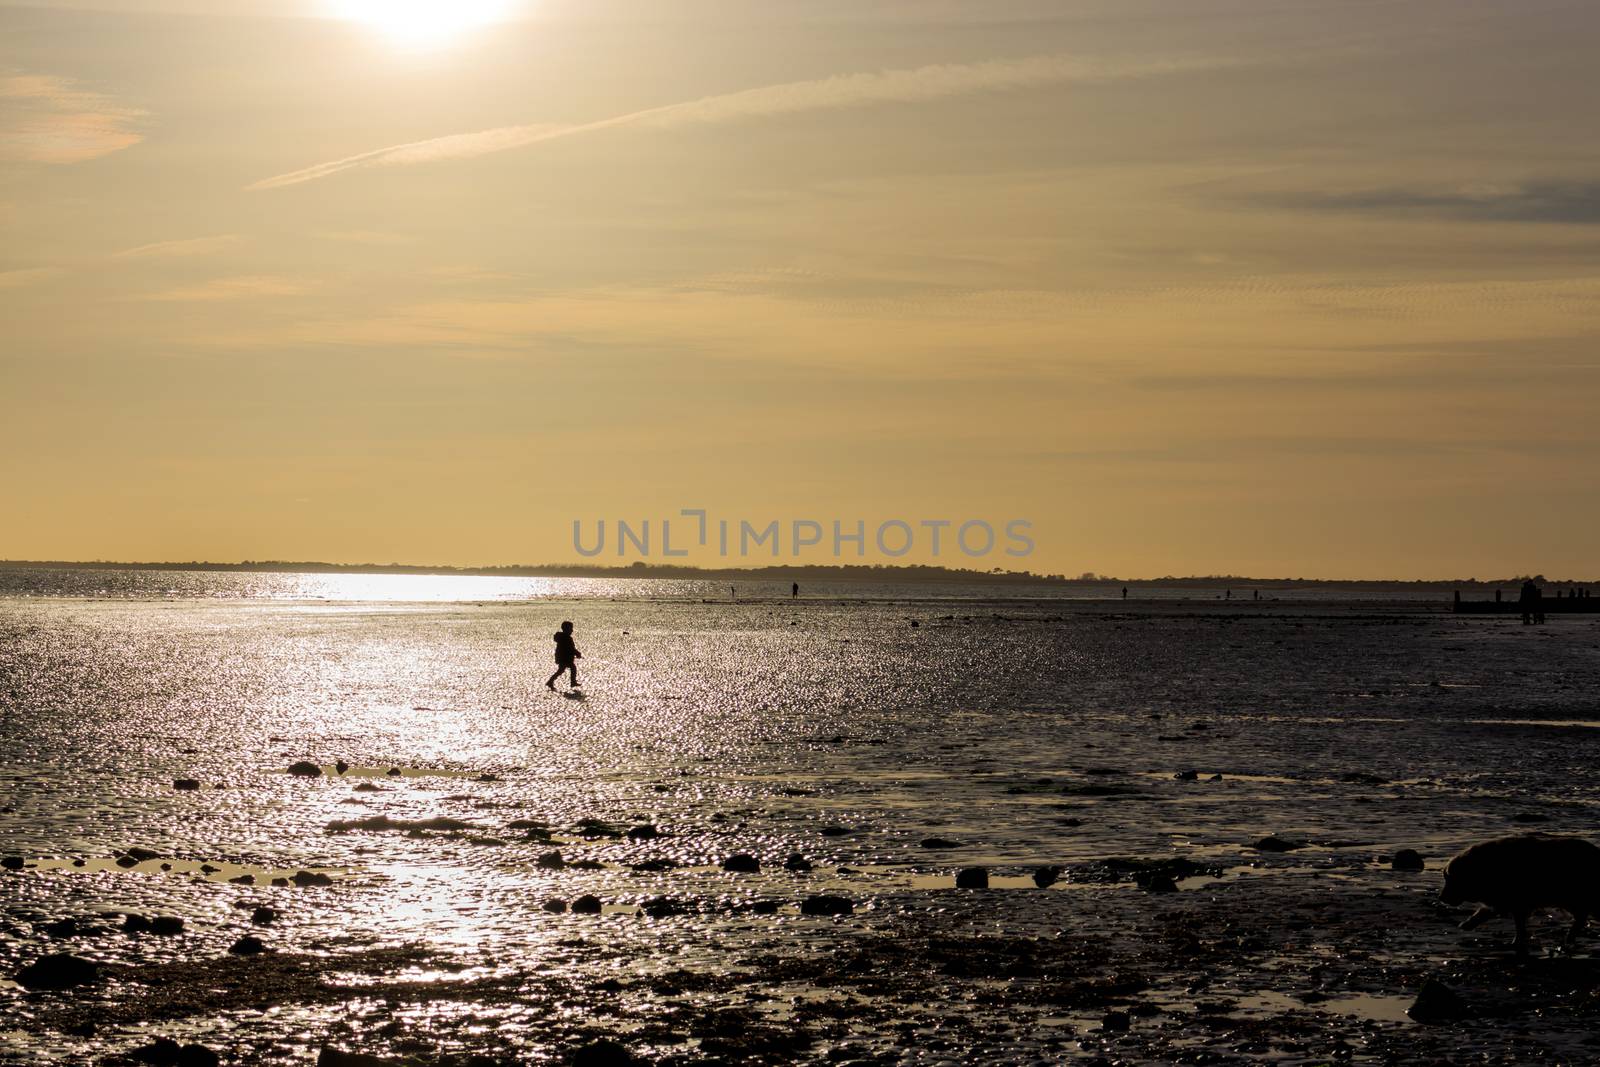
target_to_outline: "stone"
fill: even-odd
[[[1428,979],[1423,983],[1413,1004],[1406,1013],[1415,1021],[1427,1024],[1437,1024],[1461,1020],[1470,1017],[1472,1013],[1467,1005],[1454,990],[1434,979]]]
[[[760,873],[760,863],[755,857],[747,854],[735,854],[724,859],[721,864],[721,868],[725,871],[736,873]]]
[[[983,867],[967,867],[959,870],[956,874],[955,883],[957,888],[986,889],[989,885],[989,877],[987,869]]]
[[[321,1050],[316,1063],[318,1067],[401,1067],[400,1062],[366,1054],[341,1051],[325,1045]]]
[[[350,766],[347,762],[342,759],[338,759],[334,765],[336,773],[339,775],[344,775],[348,770]]]
[[[1391,869],[1398,871],[1422,871],[1425,867],[1425,863],[1422,857],[1415,849],[1401,849],[1395,853],[1391,860]]]
[[[571,903],[571,911],[575,914],[600,914],[602,910],[602,902],[597,896],[585,894]]]
[[[40,928],[45,935],[52,938],[63,939],[75,937],[85,932],[77,919],[69,917],[45,925]]]
[[[122,927],[123,933],[134,934],[146,933],[151,931],[151,922],[146,916],[135,913],[129,913],[124,916]]]
[[[25,868],[25,860],[19,856],[7,856],[0,860],[0,869],[12,871],[19,871]]]
[[[566,862],[558,850],[541,855],[536,861],[536,866],[544,869],[557,870],[566,868]]]
[[[542,910],[548,913],[557,914],[563,914],[568,910],[566,902],[558,899],[549,899],[542,904]]]
[[[391,767],[386,771],[386,775],[392,777],[400,777],[403,773],[399,767]]]
[[[267,951],[265,944],[258,938],[252,935],[245,935],[233,943],[227,951],[231,954],[241,956],[250,956],[262,954]]]
[[[660,832],[654,824],[645,824],[631,827],[626,834],[628,839],[637,841],[652,840],[661,836]]]
[[[810,872],[814,865],[801,854],[795,853],[786,858],[783,865],[784,869],[793,872]]]
[[[310,761],[299,761],[290,765],[286,772],[291,775],[305,777],[320,777],[323,773],[320,766]]]
[[[1181,781],[1196,781],[1199,776],[1197,771],[1191,769],[1178,772],[1174,775],[1175,779]]]
[[[180,917],[168,915],[161,915],[153,918],[149,921],[149,929],[151,933],[162,936],[173,936],[183,933],[185,928],[185,921]]]
[[[951,840],[935,837],[931,837],[922,840],[918,843],[920,848],[932,850],[939,850],[952,849],[962,847],[960,843]]]
[[[100,969],[98,963],[70,954],[58,953],[44,956],[19,970],[15,976],[16,983],[29,990],[54,990],[67,989],[91,983],[98,979]]]
[[[276,921],[278,914],[274,908],[263,905],[254,908],[250,920],[253,924],[263,926],[270,925]]]
[[[1061,867],[1048,865],[1037,868],[1034,872],[1032,877],[1035,885],[1042,889],[1050,887],[1058,881],[1061,873]]]
[[[173,782],[173,788],[178,791],[198,791],[202,785],[198,779],[175,779]]]
[[[1279,853],[1285,853],[1306,847],[1304,842],[1294,841],[1280,838],[1274,835],[1270,835],[1255,842],[1251,847],[1257,851]]]
[[[620,1043],[609,1039],[599,1039],[574,1049],[566,1058],[566,1063],[571,1067],[633,1067],[641,1062]]]
[[[1103,1017],[1101,1023],[1102,1029],[1108,1032],[1120,1033],[1128,1031],[1131,1025],[1131,1018],[1128,1012],[1119,1010],[1113,1010],[1106,1013]]]
[[[683,913],[685,909],[677,902],[668,897],[659,896],[644,902],[641,906],[641,911],[647,916],[653,918],[663,918]]]
[[[295,886],[302,887],[331,887],[334,883],[333,879],[325,873],[300,870],[290,879]]]
[[[834,895],[821,894],[807,897],[800,903],[800,910],[803,915],[824,916],[837,916],[854,914],[854,903],[847,898]]]

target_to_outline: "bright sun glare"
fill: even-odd
[[[514,0],[332,0],[334,13],[339,17],[374,27],[396,42],[415,47],[424,47],[444,44],[461,33],[506,19],[511,15]]]

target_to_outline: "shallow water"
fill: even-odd
[[[115,1054],[166,1032],[245,1062],[302,1062],[325,1043],[436,1062],[475,1051],[535,1063],[608,1033],[652,1061],[1023,1062],[1073,1052],[1141,1063],[1213,1056],[1281,1061],[1384,1060],[1466,1047],[1488,1060],[1572,1056],[1594,1021],[1584,1012],[1478,1020],[1442,1036],[1395,1017],[1424,977],[1499,959],[1504,929],[1458,934],[1432,901],[1442,860],[1465,843],[1522,828],[1583,833],[1595,824],[1600,620],[1557,616],[1542,629],[1415,604],[942,600],[933,589],[898,598],[713,603],[659,594],[514,601],[261,599],[228,595],[0,598],[0,852],[28,863],[0,877],[0,978],[49,950],[135,967],[84,993],[0,992],[0,1060],[38,1062]],[[93,1036],[65,1033],[74,1005],[127,1003],[143,968],[228,959],[227,946],[253,932],[284,960],[412,947],[403,966],[340,978],[348,997],[165,1009],[158,1018],[105,1012]],[[583,699],[546,691],[552,632],[563,617],[577,622]],[[1167,894],[1146,894],[1112,858],[1188,859],[1207,868]],[[1029,946],[1062,937],[1074,945],[1053,955],[1112,984],[1066,996]],[[1003,942],[1013,962],[872,974],[905,950],[966,961]],[[178,937],[122,933],[126,912],[184,918]],[[851,898],[852,916],[801,916],[798,902],[820,892]],[[1427,872],[1391,872],[1387,857],[1406,846],[1427,856]],[[603,901],[598,917],[541,910],[588,893]],[[990,867],[990,890],[954,890],[956,868]],[[582,821],[659,828],[651,839],[603,836]],[[1151,1009],[1124,1033],[1099,1027],[1105,1010]],[[328,872],[331,885],[272,885],[301,871]],[[1269,833],[1305,846],[1280,854],[1250,847]],[[1031,886],[1039,865],[1065,868],[1050,893]],[[91,928],[67,939],[43,931],[68,916]],[[759,874],[720,869],[736,852],[758,858]],[[671,897],[677,914],[640,915],[640,904]],[[317,779],[285,773],[300,759],[326,767]],[[270,927],[248,921],[261,903],[281,913]],[[125,869],[115,859],[133,847],[156,854]],[[386,983],[370,1005],[358,1003],[361,981]],[[796,853],[815,868],[783,869]]]

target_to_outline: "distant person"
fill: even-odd
[[[730,600],[736,600],[736,593],[735,586],[730,585]]]
[[[1124,586],[1121,591],[1121,596],[1124,601],[1128,598],[1128,588]]]
[[[1531,580],[1526,580],[1521,587],[1518,600],[1522,623],[1526,625],[1544,622],[1541,592]]]
[[[582,658],[582,654],[576,647],[573,635],[574,627],[572,621],[563,621],[560,630],[554,634],[556,671],[551,675],[546,684],[547,688],[554,690],[556,681],[563,672],[570,672],[570,686],[576,689],[579,685],[576,664],[577,659]]]
[[[792,590],[791,594],[792,598],[797,598],[799,591],[799,587],[797,582],[792,584]]]

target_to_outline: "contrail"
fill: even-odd
[[[272,189],[316,180],[351,169],[471,158],[551,140],[623,126],[669,127],[710,124],[759,117],[886,103],[918,103],[956,96],[1070,82],[1092,83],[1143,78],[1234,65],[1220,60],[1173,60],[1126,62],[1097,61],[1058,55],[966,64],[940,64],[909,69],[853,74],[762,87],[646,109],[583,124],[528,124],[446,136],[382,148],[263,179],[245,187],[250,190]]]

